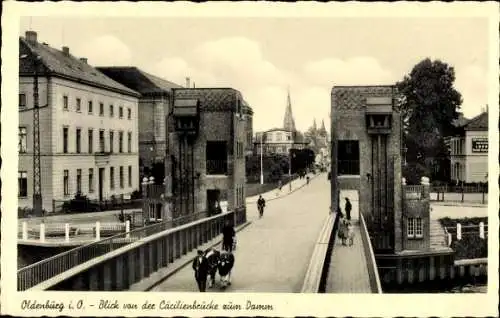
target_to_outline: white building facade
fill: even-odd
[[[82,60],[70,56],[68,47],[59,51],[36,41],[36,34],[27,32],[26,37],[20,39],[20,56],[28,56],[20,59],[19,100],[19,153],[18,186],[19,207],[32,207],[33,185],[33,119],[34,91],[33,61],[30,57],[39,56],[38,73],[38,82],[40,122],[41,185],[44,211],[52,212],[54,201],[64,201],[72,199],[78,192],[92,199],[101,200],[109,199],[114,195],[127,194],[139,189],[138,158],[138,100],[139,94],[109,79]]]
[[[450,138],[450,165],[451,179],[458,182],[473,183],[487,182],[488,168],[488,113],[484,112],[469,121],[464,125],[457,128],[457,133],[454,137]]]

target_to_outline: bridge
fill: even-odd
[[[341,193],[353,200],[354,246],[342,246],[336,236],[340,216],[330,212],[330,184],[325,174],[320,174],[307,184],[294,185],[293,191],[283,188],[285,195],[277,196],[275,191],[266,194],[267,206],[263,218],[259,220],[254,199],[247,200],[247,209],[232,211],[178,226],[174,224],[159,224],[121,234],[80,248],[79,252],[70,251],[46,260],[44,266],[34,264],[18,271],[18,290],[44,290],[167,291],[196,292],[197,288],[190,265],[197,249],[219,246],[221,238],[220,231],[225,219],[235,220],[237,235],[236,261],[232,276],[232,285],[224,292],[261,292],[316,293],[320,292],[335,293],[381,293],[380,282],[367,230],[362,217],[358,215],[355,193],[349,192]]]

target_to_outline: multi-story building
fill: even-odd
[[[264,132],[260,132],[256,133],[254,144],[255,154],[260,155],[262,147],[263,155],[273,155],[271,154],[287,155],[290,153],[290,149],[303,149],[307,145],[305,142],[301,142],[295,133],[291,131],[286,130],[282,128],[274,128]],[[261,138],[262,140],[262,146],[261,143]]]
[[[139,188],[138,175],[138,125],[137,117],[138,93],[112,80],[88,64],[85,58],[77,58],[71,55],[68,46],[58,50],[37,41],[37,32],[27,31],[24,38],[20,36],[19,83],[19,149],[18,194],[20,207],[32,207],[33,185],[33,132],[34,76],[36,71],[38,81],[40,140],[41,184],[44,210],[52,211],[52,200],[70,200],[77,192],[94,199],[104,200],[114,195],[131,192]]]
[[[458,182],[472,183],[487,182],[488,166],[488,111],[486,111],[471,119],[464,122],[459,122],[456,127],[454,136],[449,139],[450,157],[450,164],[451,180]]]
[[[97,69],[107,76],[129,88],[140,93],[138,117],[139,123],[139,167],[141,176],[148,176],[154,172],[159,172],[158,167],[164,167],[164,161],[166,153],[166,116],[169,114],[173,88],[182,88],[182,86],[150,74],[141,70],[136,67],[98,67]],[[162,181],[163,177],[159,177],[159,181]]]
[[[243,98],[240,92],[231,88],[181,88],[174,90],[173,111],[168,123],[169,133],[169,147],[171,155],[167,160],[166,170],[171,179],[172,197],[174,201],[174,217],[199,212],[206,212],[210,215],[216,212],[222,201],[226,201],[228,210],[245,208],[245,154],[246,126],[243,104]]]

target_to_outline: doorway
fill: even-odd
[[[207,191],[207,209],[209,216],[217,214],[221,212],[220,207],[220,190],[214,189],[210,189],[208,190]]]
[[[99,192],[99,201],[101,202],[103,201],[103,197],[104,179],[104,168],[99,168],[99,182],[98,186]]]

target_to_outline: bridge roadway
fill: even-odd
[[[276,200],[268,201],[263,218],[259,219],[255,203],[247,205],[247,216],[249,220],[253,221],[251,225],[237,234],[237,249],[234,253],[236,260],[232,275],[232,284],[224,292],[300,292],[304,278],[316,241],[329,212],[330,200],[330,184],[325,174],[320,174],[302,189]],[[152,291],[185,292],[198,292],[191,264],[188,265],[152,289]],[[207,291],[220,292],[220,288],[216,287]],[[288,191],[284,187],[282,191]]]

